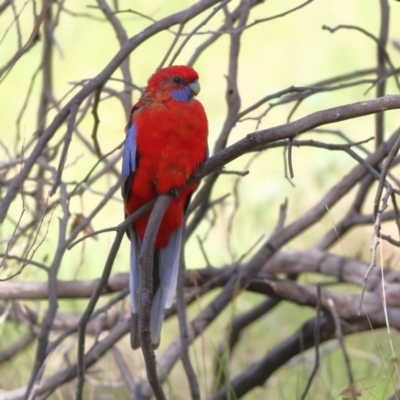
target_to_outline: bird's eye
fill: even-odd
[[[183,84],[184,82],[182,78],[178,76],[177,76],[173,78],[172,81],[177,84]]]

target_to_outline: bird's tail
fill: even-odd
[[[153,348],[158,348],[160,341],[160,337],[165,308],[170,308],[172,305],[176,289],[182,241],[182,227],[178,227],[170,236],[169,244],[163,249],[157,249],[154,255],[153,278],[153,302],[151,310],[150,322],[151,338]],[[132,226],[129,230],[129,235],[131,240],[130,281],[132,315],[131,322],[131,345],[134,350],[140,347],[139,332],[139,322],[138,318],[140,289],[140,277],[139,258],[142,242],[138,237],[134,228]]]
[[[140,273],[139,258],[141,247],[141,241],[137,235],[136,231],[132,225],[128,231],[129,236],[130,240],[130,269],[129,282],[131,305],[131,345],[134,350],[140,347],[139,334],[139,326],[138,313],[139,309],[140,287]]]
[[[157,348],[159,344],[162,324],[164,317],[164,309],[172,307],[172,305],[176,289],[182,241],[182,227],[180,227],[171,233],[167,247],[156,251],[155,258],[155,265],[157,262],[160,283],[154,295],[150,321],[151,337],[153,347]]]

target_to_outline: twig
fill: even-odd
[[[341,75],[320,81],[308,86],[297,87],[295,86],[291,86],[287,88],[269,95],[258,101],[255,104],[244,110],[238,115],[238,120],[242,120],[243,116],[269,101],[291,93],[299,93],[300,96],[303,92],[309,92],[308,95],[324,90],[335,90],[340,88],[349,87],[347,86],[340,86],[332,87],[326,86],[335,83],[353,79],[362,76],[371,74],[376,72],[376,68],[372,68]],[[293,96],[291,97],[286,97],[281,101],[274,104],[274,106],[297,100],[300,98]],[[369,83],[374,80],[362,80],[355,82],[356,84]],[[350,84],[354,87],[354,82]],[[399,72],[399,69],[395,70]]]
[[[374,223],[372,216],[371,214],[370,218],[361,215],[361,209],[367,197],[366,195],[375,179],[373,175],[369,174],[361,180],[360,185],[353,202],[348,211],[340,221],[332,227],[332,229],[321,239],[316,243],[314,247],[320,249],[327,249],[331,246],[345,234],[349,229],[358,224],[365,223]],[[387,217],[387,213],[385,213],[383,218]]]
[[[12,0],[4,0],[0,5],[0,15],[12,2]]]
[[[296,110],[298,109],[304,99],[305,98],[299,98],[295,103],[288,115],[287,118],[287,122],[289,123]],[[310,92],[310,93],[311,94],[313,91]],[[281,104],[283,103],[278,103]]]
[[[181,257],[181,262],[179,268],[176,299],[179,323],[181,343],[181,358],[188,381],[192,400],[200,400],[200,392],[196,374],[191,363],[189,353],[189,333],[187,323],[185,306],[184,293],[185,265],[183,255],[183,250],[182,248]]]
[[[0,363],[2,363],[10,359],[15,355],[32,343],[36,336],[33,331],[30,331],[24,335],[15,342],[9,346],[4,350],[0,353]]]
[[[89,322],[92,321],[100,315],[108,310],[115,304],[125,298],[129,293],[129,288],[127,287],[122,290],[102,307],[96,310],[90,317]],[[79,331],[79,322],[77,325],[63,332],[57,339],[52,342],[48,348],[47,352],[47,356],[49,356],[51,352],[55,350],[62,342],[64,340],[69,336]]]
[[[231,257],[232,261],[235,259],[235,252],[232,243],[232,236],[233,226],[234,220],[239,210],[240,205],[239,194],[239,186],[242,180],[241,177],[245,176],[241,174],[236,174],[238,175],[234,182],[233,189],[233,194],[234,200],[233,209],[230,215],[228,220],[227,231],[227,247]],[[253,162],[254,162],[261,153],[259,152],[252,156],[247,162],[244,168],[246,170],[248,170]]]
[[[396,240],[391,237],[390,235],[380,234],[380,238],[385,240],[392,244],[393,245],[397,247],[400,247],[400,240]]]
[[[250,171],[248,170],[242,171],[228,170],[222,169],[220,172],[220,174],[231,175],[237,175],[243,177],[249,174]]]
[[[121,63],[120,68],[122,73],[124,86],[124,90],[122,94],[121,93],[123,108],[124,106],[125,115],[129,115],[129,113],[132,101],[131,96],[132,88],[136,86],[132,84],[132,78],[130,70],[130,60],[127,56]],[[128,36],[120,20],[116,16],[117,12],[113,12],[105,0],[97,0],[97,1],[105,15],[110,22],[116,34],[121,48],[128,42]]]
[[[101,150],[99,142],[97,137],[98,127],[99,127],[100,121],[98,114],[98,106],[102,90],[102,86],[99,86],[96,91],[95,94],[92,109],[92,113],[94,120],[94,122],[91,137],[92,138],[97,155],[100,159],[103,156]]]
[[[197,47],[187,64],[192,67],[202,53],[227,31],[229,25],[226,20],[225,23],[215,32],[211,32],[211,37],[204,41],[201,45]],[[231,17],[233,22],[236,22],[241,14],[244,7],[247,6],[245,2],[240,2],[236,9],[231,12]],[[252,8],[255,6],[263,3],[263,0],[249,0],[250,6]]]
[[[352,371],[351,362],[344,342],[343,335],[340,318],[336,310],[334,301],[330,298],[328,298],[327,301],[329,307],[334,321],[335,327],[335,334],[339,342],[345,361],[346,368],[349,380],[350,387],[355,390],[354,381],[354,376]],[[352,393],[353,400],[356,400],[354,393]]]
[[[288,147],[290,142],[292,142],[292,146],[299,147],[305,146],[316,147],[325,149],[330,150],[341,150],[345,151],[353,147],[358,147],[362,144],[368,143],[375,138],[371,137],[364,140],[357,142],[341,144],[328,143],[314,140],[315,139],[304,140],[288,139],[271,143],[254,149],[254,151],[260,151],[265,150],[271,148],[281,147],[283,146]],[[357,161],[362,159],[359,155],[355,158]],[[377,171],[374,175],[378,176]],[[353,153],[349,154],[353,156]],[[368,153],[369,155],[372,153]]]
[[[385,95],[385,91],[386,81],[384,78],[386,75],[385,63],[385,59],[387,55],[386,47],[388,38],[389,24],[389,7],[388,0],[380,0],[380,12],[381,10],[380,29],[379,44],[377,48],[377,80],[378,82],[376,90],[376,97],[381,97]],[[384,113],[380,112],[375,115],[375,125],[376,147],[382,143],[384,136]]]
[[[315,358],[315,363],[312,371],[305,388],[302,394],[300,399],[303,400],[305,399],[310,388],[313,380],[319,368],[319,347],[321,340],[320,338],[321,320],[320,314],[321,310],[321,288],[320,284],[317,284],[317,299],[316,314],[316,318],[314,328],[314,336]]]
[[[280,105],[287,104],[292,102],[296,102],[288,115],[287,119],[288,123],[293,114],[297,109],[303,100],[317,93],[334,91],[357,86],[367,84],[372,84],[376,81],[372,79],[363,79],[359,80],[346,83],[341,83],[336,85],[328,86],[316,84],[308,86],[298,88],[294,91],[299,93],[288,96],[286,96],[274,103],[270,103],[270,107],[275,107]]]
[[[381,43],[380,39],[377,38],[372,34],[366,30],[360,27],[352,25],[339,25],[333,28],[323,25],[322,29],[327,30],[332,33],[333,33],[340,29],[347,29],[359,31],[365,35],[370,38],[375,42],[390,66],[393,72],[396,70],[387,52],[385,47],[386,43]],[[388,16],[383,15],[383,19],[384,23],[381,27],[383,35],[385,35],[384,30],[388,29],[388,25],[385,26],[385,20]],[[400,82],[396,74],[394,76],[398,87],[400,88]],[[385,2],[388,0],[381,0]],[[385,13],[385,11],[382,12]],[[386,23],[387,24],[387,20]]]
[[[288,158],[289,176],[291,180],[292,178],[293,180],[294,176],[292,161],[292,149],[293,139],[290,139],[288,142],[287,150],[288,152]]]
[[[187,43],[196,33],[202,26],[206,25],[219,10],[223,8],[226,4],[230,2],[232,0],[224,0],[221,4],[214,8],[212,12],[200,23],[191,31],[189,35],[187,35],[185,39],[179,47],[173,56],[170,61],[169,66],[173,65],[179,55]],[[167,55],[169,56],[170,52],[165,56],[165,61],[160,64],[163,65],[167,58]],[[178,38],[181,31],[181,29],[177,35]],[[171,45],[171,52],[173,47]],[[181,25],[182,27],[183,29],[183,25]]]
[[[229,357],[231,355],[235,347],[239,342],[243,330],[273,309],[281,302],[279,300],[267,298],[256,306],[248,311],[236,316],[233,321],[229,330],[229,338],[220,343],[214,363],[215,379],[213,387],[219,388],[224,384],[225,378],[221,371],[229,366],[222,365],[224,361],[228,362],[229,360],[224,359],[224,351],[227,349]]]
[[[312,130],[312,132],[323,133],[327,133],[335,135],[343,139],[349,144],[358,148],[367,155],[371,154],[371,152],[366,148],[359,143],[356,143],[352,140],[340,130],[336,130],[321,128],[317,129]],[[367,139],[368,141],[374,139],[374,137],[370,137],[372,138]]]
[[[283,156],[284,174],[285,179],[289,182],[292,187],[295,187],[295,185],[291,179],[290,178],[288,172],[288,165],[287,160],[288,146],[284,146]],[[289,140],[286,142],[288,143],[291,141]],[[264,148],[268,146],[269,145],[265,146],[264,147]],[[274,145],[275,145],[275,143],[271,144]],[[279,143],[278,141],[277,143]]]
[[[128,387],[131,394],[135,393],[136,389],[136,385],[127,365],[122,354],[118,348],[117,346],[113,346],[112,350],[113,352],[114,358],[116,362],[117,363],[122,375],[125,382]],[[130,400],[132,396],[129,396]]]
[[[33,265],[43,270],[48,272],[49,267],[43,263],[41,263],[31,259],[29,260],[26,259],[26,257],[22,257],[13,255],[6,253],[0,253],[0,257],[6,258],[12,260],[16,260],[26,264],[27,265]],[[1,297],[1,293],[0,295]]]
[[[94,364],[100,358],[120,339],[129,331],[129,321],[125,319],[118,323],[103,340],[97,343],[92,349],[92,351],[85,355],[85,365],[88,367]],[[54,374],[48,378],[45,378],[35,390],[35,395],[43,394],[48,391],[51,391],[74,378],[77,372],[77,367],[76,364],[74,365]],[[15,390],[19,393],[20,398],[20,393],[26,389],[24,388]],[[8,396],[12,397],[12,392],[8,392]]]
[[[299,134],[310,130],[322,125],[345,120],[358,116],[371,114],[384,109],[400,108],[400,95],[388,95],[382,98],[367,101],[329,109],[311,114],[296,121],[286,124],[252,133],[227,148],[222,150],[217,154],[211,157],[203,164],[199,168],[187,184],[197,181],[200,178],[218,169],[222,165],[226,164],[245,152],[258,148],[263,145],[279,140],[291,138]]]
[[[291,336],[284,340],[271,350],[262,358],[248,367],[228,383],[222,386],[212,398],[212,400],[223,400],[227,398],[228,393],[234,394],[238,398],[243,396],[255,387],[263,384],[279,367],[283,365],[295,355],[299,354],[315,345],[315,332],[317,324],[315,317],[305,323],[300,329]],[[327,340],[334,332],[334,326],[332,322],[323,316],[320,321],[319,328],[322,334],[320,343]],[[366,327],[363,329],[371,329]]]
[[[68,198],[69,199],[73,196],[80,186],[88,180],[93,172],[101,162],[116,151],[116,150],[121,149],[124,144],[125,140],[113,149],[99,158],[94,165],[80,182],[76,184],[75,188],[69,193]]]
[[[178,31],[175,35],[174,39],[164,56],[160,64],[156,70],[161,69],[166,62],[168,58],[179,39],[182,33],[186,21],[184,20],[180,22],[180,23]],[[169,65],[172,65],[172,61],[171,64]]]
[[[398,136],[396,141],[392,147],[382,167],[379,182],[374,201],[373,214],[374,218],[376,218],[383,190],[386,183],[386,177],[389,171],[390,166],[393,160],[397,154],[399,150],[400,146],[400,133],[399,131]]]
[[[391,197],[394,210],[395,214],[395,219],[396,225],[398,229],[399,239],[400,237],[400,215],[397,203],[396,197],[394,193],[392,193]]]
[[[71,106],[70,115],[68,120],[67,131],[65,136],[65,140],[62,152],[60,159],[55,182],[50,192],[50,196],[54,195],[61,183],[62,178],[62,174],[63,168],[65,164],[68,151],[71,140],[74,127],[78,110],[80,105],[72,103]]]
[[[251,28],[252,27],[257,24],[269,21],[275,19],[283,17],[304,7],[309,4],[313,2],[313,0],[308,0],[299,5],[282,13],[273,16],[255,20],[255,21],[248,25],[243,28],[241,28],[242,30]]]
[[[30,50],[37,41],[38,37],[38,33],[41,25],[45,17],[48,8],[51,0],[45,0],[42,10],[36,21],[30,36],[28,40],[22,48],[20,48],[7,64],[0,69],[0,83],[2,82],[18,60],[23,56],[23,54]]]
[[[285,223],[287,215],[288,205],[288,200],[289,199],[285,198],[284,202],[280,205],[279,216],[275,230],[278,232],[284,228]]]
[[[204,241],[198,234],[197,236],[197,240],[199,244],[200,250],[203,256],[206,263],[206,267],[210,267],[213,265],[210,262],[204,247]]]
[[[36,382],[43,370],[50,332],[58,308],[57,285],[57,277],[63,254],[62,250],[65,245],[67,226],[69,218],[69,212],[66,197],[66,188],[63,182],[60,186],[60,202],[63,212],[63,216],[60,222],[58,243],[54,258],[49,270],[48,276],[49,286],[49,308],[43,322],[41,331],[39,335],[37,351],[36,352],[35,362],[30,381],[25,394],[25,398],[29,398]]]
[[[225,6],[224,8],[226,24],[231,33],[230,34],[229,67],[229,72],[227,78],[227,85],[226,98],[228,105],[228,112],[221,133],[214,146],[214,154],[226,147],[226,144],[230,133],[237,120],[237,116],[241,106],[241,100],[238,88],[237,80],[238,74],[238,61],[242,32],[239,31],[241,30],[233,31],[233,16],[229,12]],[[248,2],[245,2],[239,16],[238,29],[245,26],[249,15],[251,4]]]
[[[376,251],[379,244],[380,231],[381,225],[382,216],[385,209],[387,208],[388,200],[392,193],[392,187],[388,184],[384,186],[386,186],[386,191],[385,195],[382,200],[382,207],[378,210],[374,225],[373,236],[373,243],[371,249],[372,254],[371,257],[371,262],[369,267],[364,277],[359,304],[358,311],[358,315],[361,315],[361,310],[362,308],[364,295],[369,275],[374,267],[376,266]]]
[[[91,315],[104,288],[107,285],[112,266],[125,232],[124,228],[118,230],[112,246],[109,253],[101,278],[92,295],[90,301],[79,322],[78,352],[77,357],[77,372],[78,380],[76,390],[76,399],[82,399],[84,382],[85,380],[85,361],[84,357],[85,347],[85,339],[86,327]]]

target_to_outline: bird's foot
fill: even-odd
[[[179,193],[178,189],[174,187],[174,189],[173,187],[170,191],[170,193],[173,197],[177,198],[179,197]]]

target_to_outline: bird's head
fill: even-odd
[[[193,68],[185,66],[170,66],[156,71],[150,78],[148,82],[148,86],[146,87],[145,92],[150,92],[152,96],[167,95],[172,96],[177,101],[190,101],[193,97],[199,93],[200,89],[199,78],[197,73]]]

